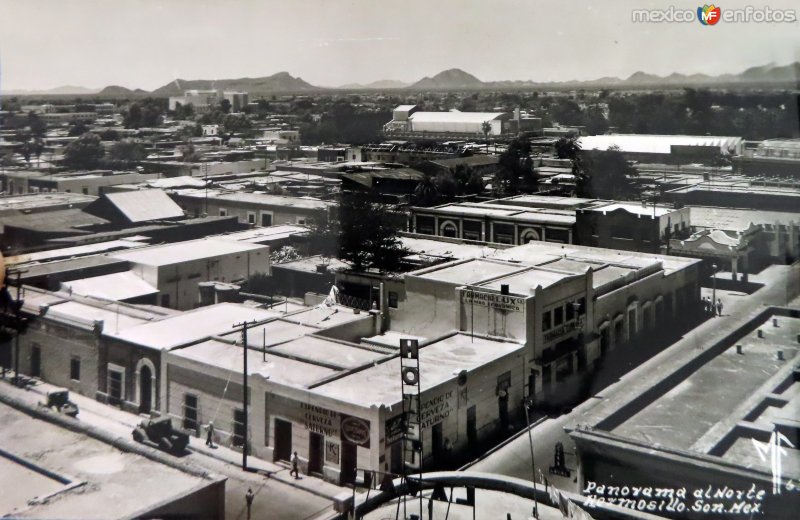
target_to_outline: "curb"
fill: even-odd
[[[302,486],[290,480],[286,480],[281,477],[276,476],[277,472],[272,473],[266,470],[251,468],[247,468],[254,473],[264,476],[268,479],[277,481],[292,487],[309,493],[322,498],[329,500],[333,502],[335,496],[329,495],[323,492]],[[224,463],[238,467],[239,465],[222,456],[218,455],[214,453],[210,453],[204,450],[195,448],[190,445],[187,449],[193,453],[204,455]]]

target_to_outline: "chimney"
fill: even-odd
[[[509,295],[509,285],[507,284],[501,284],[501,295]]]
[[[758,329],[757,334],[758,338],[762,338],[764,337],[762,329]]]
[[[776,357],[778,361],[784,361],[784,354],[783,350],[779,349],[776,353]]]
[[[744,354],[743,353],[743,348],[741,344],[737,344],[736,347],[736,353],[740,355]]]
[[[774,327],[778,327],[778,320],[777,318],[773,318],[773,325]]]

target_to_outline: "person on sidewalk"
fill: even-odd
[[[292,468],[290,471],[290,477],[293,473],[295,477],[295,478],[299,480],[299,459],[298,454],[295,450],[291,458],[291,462]]]
[[[719,316],[722,316],[723,307],[723,303],[722,303],[720,298],[718,298],[716,304],[717,312]]]
[[[247,520],[250,520],[251,516],[251,509],[254,497],[254,494],[251,488],[248,488],[246,495],[245,495],[247,511]]]
[[[214,429],[213,421],[210,421],[207,428],[207,433],[206,446],[212,447],[213,448],[214,447],[213,443],[213,439]]]

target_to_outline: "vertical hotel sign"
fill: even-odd
[[[479,292],[468,289],[463,289],[461,296],[462,302],[467,305],[474,305],[507,312],[522,312],[524,308],[524,297],[513,296],[487,292]]]

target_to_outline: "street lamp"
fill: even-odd
[[[712,295],[711,306],[712,310],[713,310],[716,300],[716,272],[718,267],[716,264],[712,264]]]

